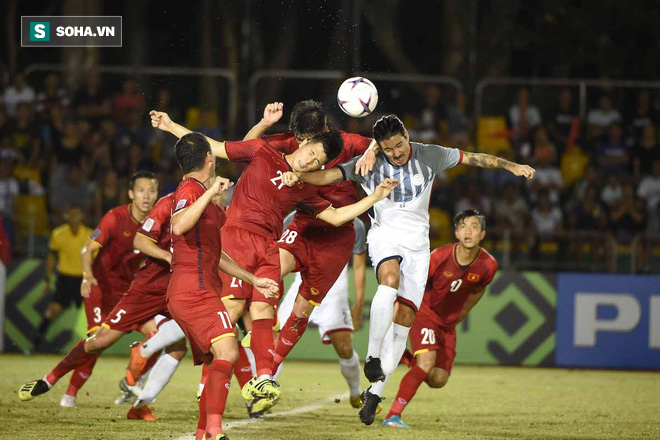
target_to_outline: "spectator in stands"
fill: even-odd
[[[619,177],[616,173],[611,173],[607,178],[606,183],[604,187],[601,192],[601,199],[610,210],[613,206],[619,202],[623,195],[623,188]]]
[[[655,159],[660,158],[660,149],[657,140],[657,131],[655,125],[648,125],[643,128],[641,140],[632,148],[633,166],[633,175],[636,181],[640,181],[643,176],[652,173],[652,165]]]
[[[53,139],[53,144],[54,164],[55,168],[70,166],[85,166],[84,148],[81,141],[80,128],[77,121],[72,120],[64,121],[64,129],[61,133],[57,132]]]
[[[448,125],[448,135],[450,146],[461,149],[466,149],[469,145],[469,134],[471,130],[471,123],[466,111],[466,99],[465,92],[460,91],[455,94],[454,102],[447,105],[446,110]]]
[[[498,170],[492,169],[483,169],[481,173],[483,181],[489,186],[491,190],[498,192],[503,191],[509,182],[518,182],[520,179],[511,173],[503,173]],[[496,156],[512,162],[516,161],[514,157],[512,149],[503,149],[498,152]]]
[[[643,90],[638,93],[635,109],[626,122],[626,127],[628,134],[631,138],[630,144],[639,144],[642,140],[645,128],[650,126],[655,127],[660,122],[657,113],[652,106],[652,95],[650,90]]]
[[[591,185],[586,188],[582,203],[577,203],[571,213],[571,228],[579,230],[603,230],[607,228],[608,222],[607,209],[599,199],[597,187]]]
[[[0,214],[6,235],[11,242],[13,238],[14,199],[20,194],[19,181],[13,177],[12,173],[14,165],[14,160],[9,153],[4,151],[0,160]]]
[[[94,196],[91,187],[90,182],[84,179],[82,169],[76,165],[67,165],[65,175],[54,181],[50,189],[50,195],[49,200],[52,215],[53,214],[55,223],[60,223],[64,220],[63,215],[66,208],[69,204],[73,202],[77,203],[85,215],[91,215],[93,206]]]
[[[78,91],[73,102],[76,112],[77,117],[84,119],[90,122],[93,127],[97,127],[103,119],[109,117],[111,113],[111,103],[107,95],[101,86],[101,81],[98,72],[93,71],[88,73],[86,80],[86,86]]]
[[[550,150],[543,148],[542,153],[537,156],[534,163],[536,171],[535,178],[527,181],[530,194],[530,198],[534,201],[538,201],[540,192],[544,192],[548,194],[551,204],[556,205],[560,202],[561,191],[563,187],[562,175],[558,167],[553,165],[554,157]]]
[[[588,139],[591,141],[599,141],[607,136],[608,128],[615,123],[620,124],[622,121],[621,113],[617,109],[613,108],[612,98],[607,94],[603,93],[600,98],[599,104],[599,108],[590,110],[587,116],[588,130]]]
[[[3,97],[3,101],[9,118],[17,118],[18,106],[23,103],[32,104],[34,101],[36,96],[33,88],[26,84],[24,75],[19,73],[14,76],[12,83],[5,91]]]
[[[543,190],[538,193],[538,201],[537,206],[533,209],[531,214],[532,218],[532,224],[537,235],[542,238],[552,237],[561,231],[563,218],[561,210],[557,207],[553,207],[548,191]]]
[[[52,73],[46,76],[44,83],[44,89],[37,94],[37,104],[36,109],[43,120],[49,120],[51,116],[51,109],[56,106],[59,107],[64,108],[68,106],[70,101],[68,91],[64,88],[60,86],[60,80],[58,74]]]
[[[579,123],[579,115],[573,103],[572,96],[569,88],[562,88],[559,93],[556,107],[548,120],[548,129],[553,142],[556,144],[561,152],[565,151],[571,134],[572,127],[574,123]],[[576,138],[580,133],[575,133]]]
[[[459,212],[470,209],[476,210],[487,215],[491,212],[491,202],[489,197],[487,197],[476,182],[473,181],[468,184],[467,190],[467,194],[460,199],[456,204],[455,208],[455,212]]]
[[[0,105],[0,139],[6,139],[9,127],[9,120],[5,109],[4,106]]]
[[[41,139],[39,129],[33,115],[32,104],[28,103],[20,103],[17,107],[16,121],[10,122],[8,127],[7,134],[10,146],[19,154],[21,163],[25,164],[32,167],[37,167],[41,160],[40,154],[41,148]]]
[[[518,102],[510,107],[509,112],[509,121],[512,131],[512,138],[515,144],[519,144],[529,139],[532,132],[536,127],[542,123],[541,113],[537,107],[529,103],[529,90],[523,86],[518,93]]]
[[[126,192],[122,190],[122,183],[114,170],[110,170],[101,181],[101,184],[96,186],[95,191],[95,219],[100,220],[104,214],[116,206],[127,203]]]
[[[87,160],[87,174],[91,181],[99,181],[103,179],[108,172],[114,168],[110,143],[101,131],[93,131],[85,143],[85,153]]]
[[[656,158],[652,164],[652,174],[647,176],[642,179],[637,190],[637,196],[645,202],[648,215],[649,224],[648,227],[649,232],[660,233],[660,158]]]
[[[624,139],[622,127],[619,123],[614,123],[609,126],[607,139],[600,142],[597,149],[597,162],[599,170],[602,174],[615,173],[622,175],[629,174],[631,167],[630,147],[626,143]]]
[[[425,104],[419,116],[419,123],[416,132],[416,136],[422,142],[426,142],[431,143],[439,141],[441,132],[440,122],[444,117],[441,101],[440,91],[437,86],[430,86],[425,89],[424,98]]]
[[[527,228],[529,217],[529,209],[526,202],[520,193],[520,186],[514,182],[509,182],[506,186],[504,193],[504,197],[497,199],[494,206],[496,223],[499,228],[508,229],[522,234]]]
[[[203,109],[201,115],[201,125],[197,131],[213,139],[220,139],[224,137],[222,134],[219,124],[217,113],[217,111],[210,109]]]
[[[126,124],[129,111],[136,111],[140,114],[143,114],[145,110],[145,99],[143,93],[138,92],[137,87],[137,79],[130,77],[124,80],[122,84],[122,90],[114,95],[114,105],[115,121],[119,124]]]
[[[118,126],[113,143],[113,154],[124,154],[133,143],[139,143],[142,147],[146,148],[149,143],[150,131],[145,126],[143,122],[142,113],[134,108],[130,108],[126,116],[126,124],[120,125]]]
[[[632,183],[626,183],[623,187],[621,198],[611,206],[610,213],[610,223],[611,229],[615,235],[618,242],[624,244],[630,244],[633,238],[644,231],[645,223],[645,215],[644,202],[636,197]]]
[[[583,179],[577,186],[576,197],[581,201],[583,201],[586,190],[589,186],[593,186],[599,189],[599,177],[597,172],[594,167],[590,166],[585,170]]]

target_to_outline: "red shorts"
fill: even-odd
[[[166,295],[163,293],[147,293],[134,290],[129,290],[121,299],[110,313],[106,316],[103,325],[113,330],[124,332],[130,332],[138,329],[147,322],[158,314],[166,316],[169,314],[166,302]]]
[[[109,289],[103,289],[97,285],[92,285],[91,288],[89,297],[84,299],[84,303],[87,322],[87,333],[89,334],[97,330],[119,301],[123,295],[123,293],[113,291]]]
[[[355,231],[353,227],[336,228],[331,226],[322,227],[307,225],[294,220],[284,233],[278,244],[293,255],[296,261],[294,272],[301,272],[302,283],[299,290],[300,295],[315,306],[319,306],[332,286],[337,280],[343,269],[350,260],[354,246],[355,236]]]
[[[222,239],[223,251],[240,266],[260,277],[268,278],[280,283],[280,264],[278,243],[267,237],[236,226],[228,226],[222,229]],[[219,272],[223,284],[222,297],[227,297],[247,300],[247,302],[265,302],[275,307],[279,302],[279,298],[267,298],[250,285],[223,272]]]
[[[203,291],[180,292],[167,295],[167,305],[171,315],[183,330],[190,344],[195,366],[210,360],[210,347],[216,341],[226,337],[234,337],[234,330],[229,316],[219,295],[214,290],[201,290]]]
[[[416,357],[418,354],[435,351],[436,355],[435,367],[440,368],[450,374],[455,358],[456,336],[455,329],[442,326],[431,316],[422,312],[418,312],[409,334],[410,341],[413,352]]]

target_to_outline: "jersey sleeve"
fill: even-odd
[[[428,284],[432,284],[434,275],[438,268],[442,260],[440,248],[439,248],[430,253],[430,258],[428,278]]]
[[[90,239],[96,242],[103,247],[107,246],[107,244],[111,241],[115,234],[115,230],[117,227],[117,219],[115,214],[115,210],[112,210],[107,213],[103,217],[97,227],[90,236]]]
[[[183,185],[176,190],[174,198],[172,211],[172,215],[188,207],[194,203],[203,193],[202,193],[194,187],[190,185]]]
[[[309,194],[299,205],[301,208],[309,212],[315,216],[317,216],[322,212],[328,208],[332,206],[332,204],[318,195],[317,191],[311,191]]]
[[[435,174],[439,174],[445,170],[453,167],[460,163],[462,158],[462,153],[459,149],[453,148],[449,148],[438,145],[423,145],[419,154],[420,160],[431,168]]]
[[[55,230],[51,237],[49,245],[49,250],[55,252],[59,251],[62,247],[62,234]]]
[[[366,228],[363,222],[358,218],[354,218],[355,240],[352,254],[361,254],[366,252]]]
[[[232,162],[251,162],[255,154],[268,143],[263,139],[252,139],[254,140],[236,141],[225,141],[225,148],[228,160]]]
[[[358,134],[346,133],[344,136],[344,144],[349,150],[352,156],[362,156],[367,150],[373,142],[376,142],[371,138],[365,137]]]
[[[163,224],[166,223],[167,219],[171,214],[171,200],[168,196],[168,198],[160,200],[154,207],[139,229],[138,233],[145,236],[155,242],[157,242],[160,236]]]
[[[355,172],[355,168],[356,164],[360,158],[360,156],[358,156],[344,163],[337,166],[342,174],[343,180],[348,180],[360,183],[364,183],[364,178]]]

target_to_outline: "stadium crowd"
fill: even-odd
[[[536,177],[526,185],[509,174],[458,166],[436,183],[431,209],[432,247],[452,241],[450,221],[452,214],[471,207],[489,216],[489,236],[498,239],[508,237],[511,256],[526,256],[530,262],[546,255],[555,266],[563,261],[588,261],[612,271],[612,254],[624,246],[627,253],[634,252],[638,271],[650,270],[653,243],[660,230],[660,149],[658,145],[660,117],[650,90],[640,91],[630,109],[619,108],[608,93],[601,94],[597,107],[589,110],[585,121],[579,118],[575,97],[568,88],[560,90],[553,108],[540,108],[531,100],[529,90],[522,87],[508,110],[503,146],[491,153],[536,167]],[[152,97],[144,94],[132,76],[111,83],[94,72],[87,75],[78,90],[67,90],[58,74],[47,74],[42,84],[29,84],[23,75],[16,75],[0,94],[0,211],[4,253],[11,242],[15,255],[25,253],[25,243],[30,234],[47,238],[50,228],[62,223],[64,210],[71,204],[79,205],[89,226],[94,226],[108,209],[126,201],[126,179],[137,170],[154,170],[160,183],[160,195],[172,191],[181,177],[173,156],[174,139],[148,127],[147,111],[153,108],[169,113],[173,120],[185,121],[186,126],[221,140],[223,132],[216,110],[182,109],[174,105],[167,89],[159,89]],[[434,86],[424,91],[424,106],[399,110],[414,140],[478,151],[484,150],[476,141],[476,121],[468,113],[465,95],[459,92],[449,104]],[[350,119],[346,125],[335,121],[337,127],[369,135],[369,123]],[[222,161],[220,174],[236,180],[243,168]]]

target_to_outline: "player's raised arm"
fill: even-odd
[[[188,207],[180,210],[173,213],[171,220],[172,234],[177,235],[182,235],[191,230],[197,222],[205,209],[215,196],[220,194],[230,188],[234,184],[227,179],[220,177],[215,177],[214,181],[201,197],[196,200]]]
[[[153,127],[172,134],[178,138],[180,138],[186,134],[191,133],[191,130],[183,126],[172,121],[167,113],[153,110],[149,113],[151,118],[151,123]],[[215,156],[224,159],[228,159],[224,141],[218,141],[206,136],[205,137],[208,141]]]
[[[83,275],[83,279],[81,285],[81,295],[86,298],[89,297],[92,285],[98,285],[98,282],[94,276],[92,270],[92,266],[95,256],[102,247],[99,243],[92,239],[90,239],[82,249],[81,256]]]
[[[515,163],[499,157],[484,153],[475,153],[462,151],[462,156],[461,163],[485,168],[499,168],[507,170],[517,176],[522,176],[528,179],[532,179],[535,173],[535,169],[527,165],[523,165]]]
[[[133,244],[135,249],[150,257],[164,261],[171,265],[172,254],[168,251],[159,247],[152,239],[144,235],[138,231],[135,236]]]
[[[283,114],[283,103],[279,102],[275,102],[267,105],[264,110],[263,118],[253,127],[250,130],[243,139],[244,140],[260,139],[269,128],[280,120]]]
[[[376,188],[373,193],[353,204],[336,209],[331,206],[317,215],[318,218],[335,226],[339,226],[357,217],[366,211],[379,201],[387,197],[395,187],[399,185],[399,181],[392,179],[384,179]]]
[[[271,279],[258,277],[254,274],[245,269],[232,260],[226,253],[222,252],[218,266],[220,270],[231,276],[246,282],[252,285],[263,295],[268,298],[273,298],[279,296],[279,287],[278,283]]]
[[[301,173],[287,172],[282,175],[282,182],[289,187],[293,186],[300,181],[317,186],[322,186],[327,185],[341,181],[343,178],[342,172],[337,168],[330,168],[332,169],[312,172]]]

